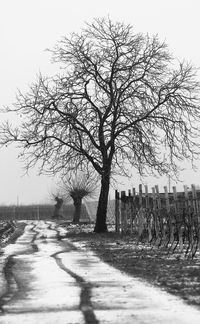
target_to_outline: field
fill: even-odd
[[[22,205],[18,206],[0,206],[0,221],[14,219],[14,220],[33,219],[39,220],[40,219],[51,219],[53,215],[54,211],[54,205]],[[82,206],[81,215],[81,222],[94,222],[95,220],[97,204],[97,201],[85,201]],[[66,220],[71,221],[73,217],[74,207],[72,203],[67,205],[63,205],[61,209],[61,214]],[[108,222],[114,222],[114,200],[110,200],[108,208]]]
[[[21,205],[19,206],[0,206],[0,220],[11,220],[9,219],[18,220],[24,220],[22,219],[31,220],[38,220],[51,219],[53,215],[54,211],[54,206],[52,205]],[[72,220],[74,208],[73,205],[64,205],[61,210],[61,213],[63,217],[67,220],[71,221]],[[84,206],[83,205],[81,217],[82,219],[87,218],[85,219],[89,220],[87,213]]]

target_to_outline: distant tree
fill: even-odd
[[[64,179],[60,185],[60,189],[62,193],[62,196],[67,200],[72,199],[73,201],[74,206],[73,223],[79,223],[81,215],[82,203],[83,198],[89,198],[95,197],[95,193],[97,188],[97,181],[90,176],[86,175],[87,174],[76,173],[75,175],[66,177]]]
[[[54,197],[56,198],[54,198],[56,202],[54,211],[53,218],[58,218],[63,215],[61,215],[61,210],[63,203],[63,199],[57,196]]]
[[[119,22],[114,23],[109,19],[94,19],[91,24],[87,24],[80,34],[73,33],[69,38],[64,37],[52,51],[53,60],[61,64],[62,72],[54,77],[46,78],[40,75],[37,82],[31,85],[28,93],[24,94],[19,92],[15,106],[7,109],[7,111],[15,111],[22,119],[21,125],[15,129],[10,123],[2,125],[1,139],[2,143],[18,142],[22,150],[22,157],[27,163],[27,168],[33,167],[39,161],[41,171],[55,174],[56,172],[92,168],[101,178],[101,187],[94,231],[103,232],[107,230],[106,221],[108,198],[111,177],[117,174],[127,174],[127,166],[131,166],[137,169],[142,176],[147,171],[162,174],[177,172],[177,162],[186,158],[193,160],[199,151],[197,140],[199,133],[198,125],[200,121],[199,96],[199,84],[196,80],[196,69],[188,63],[176,61],[169,52],[166,44],[159,41],[157,37],[134,33],[132,27]]]

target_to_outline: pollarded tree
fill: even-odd
[[[2,126],[2,143],[19,142],[22,149],[22,156],[27,162],[28,169],[39,162],[42,171],[47,170],[53,174],[65,170],[87,169],[91,167],[101,176],[101,187],[94,231],[99,232],[106,232],[106,217],[108,197],[111,175],[126,172],[126,166],[130,165],[137,169],[142,175],[147,169],[162,174],[172,171],[177,172],[177,160],[194,159],[198,146],[195,139],[199,134],[196,126],[200,120],[199,99],[199,84],[196,80],[196,70],[189,64],[185,62],[178,63],[171,55],[166,44],[159,41],[157,37],[134,33],[132,27],[119,22],[114,23],[109,19],[94,19],[91,24],[87,24],[80,34],[73,33],[69,38],[64,37],[52,51],[53,59],[62,65],[62,73],[52,78],[39,77],[37,82],[30,87],[30,91],[25,94],[19,93],[15,107],[7,109],[18,113],[22,118],[22,124],[14,130],[9,123]]]
[[[59,185],[59,189],[62,193],[62,195],[65,199],[67,201],[72,198],[74,206],[73,223],[78,224],[80,221],[82,205],[82,202],[83,198],[94,198],[95,196],[96,191],[97,187],[97,180],[91,177],[93,176],[90,175],[85,173],[77,172],[70,175],[64,177]]]

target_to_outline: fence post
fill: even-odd
[[[126,205],[126,195],[125,191],[121,191],[121,231],[124,233],[126,233],[127,229],[127,220]]]
[[[115,191],[115,230],[118,234],[120,230],[119,217],[119,193],[116,189]]]
[[[168,232],[168,236],[169,238],[170,228],[170,216],[171,218],[170,211],[170,204],[168,190],[167,186],[164,186],[165,200],[167,214],[166,212],[166,216],[167,215],[165,220],[164,221],[164,225],[165,239],[167,234]]]
[[[174,219],[176,223],[177,209],[178,211],[177,206],[177,196],[176,187],[174,186],[172,187],[173,191],[173,198],[174,214],[175,215],[174,218],[172,214],[172,217],[170,219],[170,228],[171,226],[170,233],[170,243],[172,246],[175,239],[175,228]]]
[[[153,211],[154,227],[156,239],[157,240],[159,236],[159,231],[157,221],[158,223],[157,216],[157,209],[156,198],[155,187],[152,187],[152,191],[153,203]]]
[[[167,213],[171,212],[170,211],[170,205],[168,191],[167,186],[164,186],[165,198]]]
[[[187,221],[186,217],[188,217],[189,211],[189,203],[188,190],[188,186],[186,185],[184,185],[184,207],[183,222],[184,227],[185,231],[187,227],[186,223]]]
[[[193,207],[195,212],[196,218],[198,218],[199,210],[198,206],[197,199],[196,189],[194,184],[191,185],[192,191],[193,203]]]
[[[156,208],[156,200],[155,189],[156,188],[152,187],[152,191],[153,205],[153,209],[155,212]]]
[[[151,216],[152,216],[150,212],[149,200],[148,187],[149,186],[145,185],[145,195],[146,211],[146,216],[147,220],[146,218],[147,223],[148,239],[149,243],[150,242],[152,238],[151,223],[152,223],[151,220]]]
[[[142,184],[140,184],[139,187],[139,208],[140,208],[144,207],[142,205]]]
[[[132,234],[133,232],[133,224],[136,214],[135,198],[136,193],[135,192],[135,188],[132,188],[132,193],[131,208],[131,220],[130,218],[131,225],[130,230]]]
[[[177,194],[176,187],[175,186],[171,187],[173,188],[173,192],[174,204],[175,213],[177,216],[178,212],[178,208],[177,199]]]
[[[128,220],[128,228],[130,229],[130,233],[132,233],[132,205],[133,199],[130,188],[128,191],[128,199],[127,206],[128,218],[127,216]]]
[[[143,203],[142,190],[142,184],[140,184],[139,187],[139,210],[137,215],[138,221],[138,227],[139,233],[139,237],[141,237],[144,229],[145,218],[144,217]]]
[[[149,209],[149,198],[148,191],[148,187],[149,186],[145,185],[145,196],[146,208]]]
[[[187,234],[188,243],[188,247],[186,251],[186,253],[187,253],[190,246],[193,246],[193,230],[192,232],[193,222],[192,212],[193,206],[193,200],[191,203],[190,197],[188,191],[188,187],[186,186],[184,186],[185,198],[186,212],[185,217],[187,217],[187,219],[185,219],[185,228],[187,228],[188,231]],[[186,223],[187,221],[187,224]],[[187,227],[186,226],[187,225]]]
[[[156,194],[157,206],[160,213],[161,205],[161,201],[159,192],[159,188],[158,185],[155,185],[155,190]]]
[[[157,220],[157,228],[158,226],[157,230],[158,238],[159,236],[158,246],[160,245],[163,237],[165,233],[164,234],[163,220],[163,216],[161,210],[161,200],[160,196],[159,189],[158,185],[155,185],[156,198],[157,204],[157,214],[156,212]]]
[[[192,243],[193,241],[192,252],[195,249],[194,244],[194,240],[198,240],[197,241],[196,245],[199,247],[200,243],[199,223],[199,212],[196,189],[194,184],[191,185],[192,192],[192,196],[194,212],[192,226],[192,237],[193,235]]]
[[[170,209],[170,203],[168,190],[167,186],[164,186],[165,198],[165,199],[167,214],[166,231],[168,234],[168,242],[172,241],[171,240],[172,232],[172,219],[170,211],[171,207]]]

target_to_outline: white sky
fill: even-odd
[[[169,45],[170,51],[180,59],[186,58],[200,68],[200,38],[199,34],[200,28],[200,0],[125,0],[121,1],[111,0],[102,0],[98,2],[94,0],[0,0],[0,86],[1,92],[0,108],[5,105],[11,105],[15,100],[15,94],[18,87],[22,91],[27,89],[28,84],[35,80],[36,74],[40,71],[45,74],[51,74],[56,71],[56,67],[50,63],[50,55],[44,49],[52,48],[61,37],[79,29],[83,26],[85,21],[89,21],[95,17],[100,17],[109,15],[111,19],[123,21],[132,25],[136,32],[142,32],[152,34],[158,34],[161,40],[165,40]],[[54,180],[43,176],[37,176],[37,170],[31,170],[28,176],[23,176],[22,164],[17,159],[18,152],[11,146],[7,148],[0,149],[0,204],[20,203],[37,203],[45,201],[54,185]],[[191,183],[200,184],[200,169],[195,173],[189,169],[181,174],[182,183],[178,185],[179,189],[184,184],[190,185]],[[150,186],[158,183],[163,185],[167,184],[167,178],[157,180],[149,178],[145,180]],[[120,185],[119,189],[129,189],[129,185],[136,184],[133,178],[125,187]],[[1,121],[6,117],[0,114]]]

